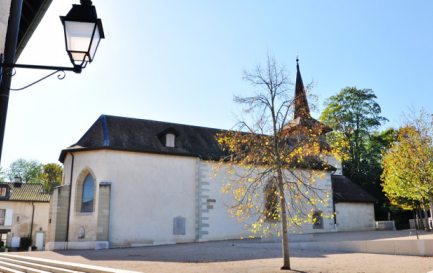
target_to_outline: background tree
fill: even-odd
[[[7,180],[5,174],[3,167],[0,166],[0,182],[5,182]]]
[[[433,129],[431,116],[422,111],[417,117],[407,123],[399,132],[398,139],[385,154],[383,165],[384,169],[382,177],[384,191],[393,204],[397,205],[406,209],[412,209],[421,206],[424,208],[430,207],[430,214],[433,215]]]
[[[351,177],[358,174],[365,172],[364,164],[368,157],[367,144],[373,131],[379,128],[387,119],[381,115],[381,110],[380,106],[376,101],[377,97],[371,89],[358,89],[354,87],[346,87],[340,91],[337,95],[330,97],[325,103],[326,107],[320,118],[322,122],[331,127],[334,131],[330,133],[330,138],[332,145],[343,150],[346,156],[343,160],[343,170],[347,176]]]
[[[54,187],[61,185],[63,169],[61,165],[54,163],[48,163],[43,166],[43,170],[41,175],[40,178],[43,184],[44,188],[47,192],[51,192]]]
[[[252,73],[245,72],[244,79],[256,89],[255,95],[248,97],[235,97],[235,102],[244,106],[245,117],[237,124],[236,130],[222,133],[218,136],[218,141],[228,155],[222,162],[222,168],[226,168],[231,178],[229,183],[225,185],[224,190],[232,194],[236,203],[232,208],[232,212],[241,220],[252,221],[249,226],[254,232],[261,231],[268,232],[281,224],[280,232],[282,237],[284,263],[282,269],[290,269],[290,265],[288,241],[288,231],[291,226],[299,226],[307,222],[313,222],[313,211],[318,204],[325,202],[326,194],[317,187],[315,179],[324,172],[305,170],[315,163],[318,170],[328,167],[322,161],[327,151],[322,150],[324,142],[323,134],[326,128],[319,122],[311,118],[302,79],[298,68],[296,87],[296,98],[289,95],[290,85],[285,71],[277,66],[274,60],[268,57],[267,65],[263,70],[260,66]],[[292,111],[298,119],[289,122]]]
[[[23,182],[28,183],[36,183],[40,182],[40,176],[41,178],[43,164],[37,161],[33,160],[18,159],[11,163],[9,167],[6,171],[6,174],[9,180],[10,181],[14,181],[16,176],[21,177]]]
[[[381,115],[381,110],[380,106],[376,101],[377,97],[371,89],[357,89],[354,87],[346,87],[340,91],[337,95],[330,97],[325,104],[326,107],[320,118],[324,123],[333,128],[333,131],[327,135],[329,141],[333,148],[340,151],[342,160],[343,174],[362,187],[375,197],[378,201],[375,205],[375,214],[377,219],[385,220],[390,217],[389,212],[396,210],[396,208],[392,207],[382,190],[380,177],[382,173],[382,154],[391,144],[396,139],[397,131],[393,129],[388,129],[381,132],[375,131],[388,120]],[[397,224],[408,222],[407,219],[400,219],[400,212],[397,208],[396,212],[393,216]]]
[[[377,209],[377,216],[381,217],[385,217],[390,208],[388,200],[382,191],[381,180],[380,178],[382,174],[383,170],[382,164],[383,160],[383,154],[397,138],[398,131],[392,128],[390,128],[383,131],[375,132],[371,133],[369,138],[365,142],[365,150],[361,166],[362,173],[351,173],[351,178],[370,193],[378,200]]]

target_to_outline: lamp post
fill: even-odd
[[[73,67],[66,67],[28,64],[16,64],[15,56],[17,44],[19,28],[19,23],[21,16],[21,11],[23,0],[11,0],[11,10],[8,27],[4,55],[0,54],[0,163],[1,160],[9,96],[10,90],[11,78],[14,74],[13,70],[16,68],[52,70],[52,73],[20,89],[26,88],[46,78],[59,72],[72,71],[76,73],[81,73],[82,69],[92,62],[101,39],[105,38],[101,20],[97,16],[96,9],[90,0],[81,0],[79,5],[74,4],[66,16],[60,16],[64,29],[66,49]],[[64,77],[57,77],[63,79]]]

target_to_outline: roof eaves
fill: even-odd
[[[220,160],[214,157],[210,156],[193,154],[191,153],[180,152],[172,151],[158,151],[139,149],[130,149],[110,147],[101,146],[99,147],[93,147],[89,148],[87,147],[75,148],[69,149],[71,148],[63,149],[61,152],[61,156],[60,154],[59,161],[63,164],[67,153],[84,152],[88,151],[107,150],[119,151],[130,152],[145,153],[165,155],[172,155],[179,156],[194,157],[199,158],[205,160],[216,161]]]
[[[23,34],[18,42],[16,53],[16,59],[18,59],[21,53],[24,49],[28,42],[31,37],[42,19],[52,2],[52,0],[43,0],[40,5],[38,10],[34,13],[34,16],[31,22],[28,26],[27,29],[23,30]],[[27,1],[33,1],[31,0],[24,0]]]

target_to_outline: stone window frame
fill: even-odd
[[[80,174],[76,180],[75,191],[75,209],[76,213],[85,214],[91,214],[95,213],[96,208],[97,192],[97,179],[93,171],[89,168],[86,168],[82,170]],[[89,175],[93,177],[93,206],[91,211],[82,211],[82,206],[83,188],[85,180]]]

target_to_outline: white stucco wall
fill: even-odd
[[[201,236],[201,240],[212,240],[237,239],[251,235],[251,233],[244,227],[244,223],[239,222],[234,216],[229,213],[229,207],[233,205],[234,202],[231,194],[222,193],[223,184],[228,182],[229,177],[227,174],[227,169],[223,167],[219,169],[216,169],[216,163],[204,161],[200,161],[200,183],[207,183],[202,194],[207,197],[201,199],[203,212],[201,216],[205,218],[203,222],[206,226],[202,229],[208,233]],[[209,204],[213,208],[206,209]],[[207,202],[208,198],[212,202]]]
[[[209,182],[209,199],[217,201],[212,204],[213,208],[209,210],[204,216],[208,218],[206,222],[209,226],[205,229],[209,233],[203,236],[203,240],[213,240],[228,239],[244,237],[251,235],[256,236],[261,236],[261,234],[252,234],[247,228],[248,222],[239,222],[237,218],[233,217],[228,211],[229,207],[234,205],[235,203],[231,194],[222,192],[222,188],[225,183],[229,183],[233,176],[227,173],[227,167],[215,168],[216,163],[206,161],[202,161],[201,168],[201,180]],[[295,227],[291,228],[291,232],[297,233],[301,232],[306,233],[313,233],[334,231],[334,221],[331,217],[333,213],[332,198],[332,190],[330,173],[321,172],[317,172],[314,179],[314,187],[322,190],[317,191],[318,197],[326,202],[325,204],[318,204],[315,210],[323,212],[323,229],[313,229],[312,223],[307,223],[299,227]],[[305,178],[310,177],[311,173],[308,171],[302,171],[303,174],[297,173]],[[307,213],[314,207],[311,205],[306,205],[302,210]],[[242,173],[242,169],[236,168],[235,175]],[[289,172],[285,176],[290,177]],[[309,195],[311,198],[311,189]],[[278,223],[277,227],[281,226]]]
[[[317,190],[309,190],[308,196],[312,196],[311,192],[315,191],[317,195],[317,200],[321,200],[322,203],[318,202],[314,207],[311,205],[307,206],[305,211],[318,211],[322,212],[323,228],[313,228],[313,224],[309,222],[304,224],[299,228],[292,228],[292,232],[297,233],[313,233],[330,232],[335,231],[334,221],[333,216],[333,211],[332,187],[331,174],[328,172],[320,172],[316,171],[315,173],[313,186]]]
[[[197,159],[190,157],[184,157],[102,150],[98,151],[75,153],[71,201],[76,199],[76,180],[83,171],[90,170],[93,174],[97,185],[101,182],[111,182],[111,198],[109,240],[112,246],[130,246],[146,244],[155,244],[194,241],[195,237],[195,188]],[[93,213],[78,213],[73,201],[69,238],[71,242],[95,240],[96,236],[96,226],[98,206],[97,202]],[[186,218],[185,227],[186,235],[173,235],[173,219],[178,216]],[[68,155],[65,164],[64,177],[65,183],[69,185],[71,156]],[[81,227],[86,229],[86,238],[80,240],[77,236]],[[96,187],[95,200],[98,200],[98,187]]]
[[[326,160],[327,164],[328,164],[336,168],[336,170],[332,173],[335,175],[343,175],[342,170],[342,164],[341,160],[337,159],[335,156],[329,155],[327,157],[326,155]]]
[[[32,202],[10,201],[0,201],[0,209],[4,209],[12,211],[12,225],[8,226],[0,226],[0,229],[10,229],[13,236],[21,237],[25,237],[29,235],[31,229],[32,217],[33,209]],[[49,202],[34,202],[34,207],[33,228],[32,233],[33,243],[35,243],[35,232],[40,230],[46,232],[48,228],[49,208]]]
[[[373,230],[375,226],[374,211],[374,203],[356,203],[342,202],[335,205],[337,228],[338,231],[344,231],[367,230]]]
[[[223,193],[222,186],[231,180],[231,176],[224,167],[218,170],[214,168],[217,163],[190,157],[104,150],[84,151],[74,153],[72,181],[72,201],[69,236],[69,246],[76,248],[93,248],[97,237],[98,185],[102,182],[111,182],[111,189],[109,239],[111,247],[134,246],[211,240],[236,239],[252,235],[245,225],[230,215],[228,208],[234,204],[231,194]],[[77,207],[77,186],[89,172],[94,176],[96,186],[95,193],[95,207],[93,213],[81,213]],[[317,172],[314,186],[323,190],[321,197],[331,193],[331,183],[330,174]],[[324,217],[323,222],[323,229],[314,229],[311,223],[304,224],[301,229],[292,229],[293,232],[328,232],[334,230],[334,220]],[[178,216],[186,218],[185,235],[173,235],[173,219]],[[64,163],[64,184],[69,185],[71,176],[72,155],[68,154]],[[318,204],[317,210],[322,211],[325,216],[332,216],[332,194],[324,205]],[[85,239],[79,239],[80,232],[85,229]]]
[[[10,11],[10,8],[11,0],[1,0],[0,3],[0,54],[4,54],[4,49],[6,37],[8,23]]]

